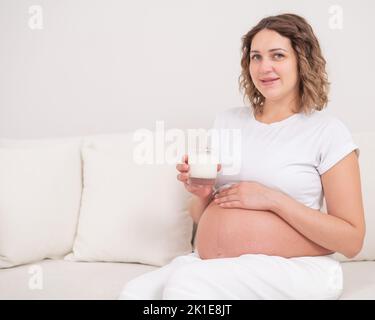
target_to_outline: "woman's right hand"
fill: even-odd
[[[182,159],[182,163],[176,165],[176,168],[179,172],[178,176],[177,174],[177,179],[183,183],[184,183],[185,189],[192,194],[195,195],[200,198],[208,198],[212,193],[214,184],[202,185],[192,183],[189,179],[189,172],[188,155],[184,155]],[[219,163],[218,166],[217,171],[220,171],[221,166]]]

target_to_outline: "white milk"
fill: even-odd
[[[217,158],[209,153],[203,152],[202,153],[194,154],[189,155],[189,175],[193,183],[203,184],[208,183],[213,183],[216,178],[217,174],[217,167],[219,162]]]

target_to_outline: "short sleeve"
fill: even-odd
[[[317,169],[320,175],[324,173],[336,164],[346,156],[353,151],[355,151],[358,158],[360,153],[359,147],[355,143],[349,130],[344,123],[340,120],[336,118],[332,118],[324,130],[320,141],[319,158],[318,160],[319,162]]]

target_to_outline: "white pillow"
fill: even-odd
[[[176,179],[177,173],[175,165],[137,164],[133,161],[133,148],[138,144],[133,139],[133,133],[127,134],[117,134],[86,137],[82,151],[84,181],[79,223],[72,254],[66,257],[67,260],[80,261],[107,261],[140,263],[161,266],[167,264],[176,256],[186,254],[192,251],[191,243],[193,222],[187,211],[187,202],[188,194],[180,182]]]
[[[55,144],[51,139],[48,143],[43,140],[22,140],[0,139],[0,269],[41,260],[45,258],[61,258],[71,251],[78,219],[82,185],[80,146],[80,139],[67,141],[57,140]]]
[[[375,161],[375,132],[363,132],[359,133],[353,134],[353,139],[360,149],[360,153],[359,162],[361,178],[362,193],[364,206],[366,225],[366,234],[363,247],[360,253],[352,259],[349,259],[338,253],[333,256],[340,261],[352,261],[371,260],[375,260],[375,199],[373,193],[375,189],[375,169],[374,165]]]
[[[80,147],[82,141],[82,137],[66,137],[62,138],[52,138],[30,139],[18,139],[4,138],[0,138],[0,147],[13,148],[41,148],[55,146],[65,144],[69,144],[76,145]]]

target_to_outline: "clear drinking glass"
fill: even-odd
[[[203,185],[214,185],[217,175],[217,169],[219,161],[211,152],[210,148],[205,148],[204,150],[189,155],[189,178],[191,183]]]

